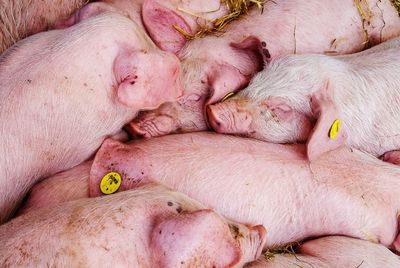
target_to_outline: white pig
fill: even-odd
[[[389,151],[400,149],[400,80],[398,76],[400,72],[400,38],[396,38],[357,54],[337,57],[313,54],[293,55],[274,61],[255,77],[247,88],[231,98],[221,103],[209,106],[207,110],[209,123],[218,133],[233,133],[270,142],[279,143],[308,142],[308,154],[310,158],[315,158],[325,151],[333,149],[344,143],[351,146],[379,157]],[[340,127],[338,133],[330,135],[333,126],[336,120],[340,120]],[[391,157],[385,157],[389,162]],[[390,153],[393,158],[396,154]]]

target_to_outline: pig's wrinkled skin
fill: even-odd
[[[156,185],[150,185],[142,188],[102,198],[88,199],[88,198],[34,211],[16,218],[0,227],[0,240],[2,244],[0,251],[0,267],[7,267],[172,267],[241,267],[244,263],[254,261],[260,256],[265,240],[265,229],[261,226],[250,227],[225,220],[211,210],[182,194]]]
[[[100,181],[107,172],[115,171],[122,175],[121,191],[137,187],[150,181],[156,181],[186,194],[212,208],[228,218],[239,222],[264,225],[267,230],[267,247],[275,247],[314,236],[338,234],[376,241],[388,246],[394,242],[398,231],[397,217],[400,209],[400,201],[398,200],[400,168],[394,165],[390,165],[362,152],[342,147],[334,151],[325,154],[311,163],[307,159],[305,145],[288,145],[270,144],[260,141],[210,133],[191,133],[146,140],[125,145],[110,139],[106,140],[97,154],[90,172],[89,192],[92,197],[102,195],[99,188]],[[51,196],[50,191],[67,191],[54,188],[55,183],[43,181],[41,186],[42,192],[33,190],[32,200],[37,200],[44,196]],[[72,187],[66,183],[60,183],[60,188]],[[32,210],[35,206],[28,198]],[[46,203],[52,204],[53,200],[49,198]],[[84,181],[88,177],[80,176]],[[53,186],[46,187],[46,183]]]
[[[389,151],[400,149],[400,125],[398,120],[400,115],[400,81],[397,76],[400,71],[400,38],[395,38],[370,49],[353,55],[334,57],[313,54],[288,56],[273,62],[254,78],[248,87],[224,102],[207,107],[207,111],[210,124],[218,133],[233,133],[275,143],[288,143],[308,141],[308,153],[310,158],[315,158],[323,151],[333,149],[343,143],[374,155],[379,156]],[[341,129],[336,139],[329,139],[329,130],[335,119],[341,119]],[[393,154],[383,159],[395,163]]]
[[[54,0],[17,0],[0,0],[0,54],[19,40],[31,35],[45,30],[52,27],[56,22],[69,16],[78,9],[82,7],[89,0],[70,0],[66,1]]]
[[[71,168],[89,158],[106,138],[119,132],[123,126],[134,118],[138,110],[148,107],[156,107],[164,101],[170,101],[181,95],[182,90],[177,79],[179,75],[179,62],[175,55],[159,50],[140,28],[130,20],[117,14],[108,13],[87,20],[68,29],[45,32],[29,37],[21,41],[0,56],[0,120],[3,124],[0,130],[0,214],[0,223],[7,219],[23,196],[38,179]]]
[[[297,247],[296,248],[296,254],[278,254],[267,260],[263,255],[259,260],[245,266],[247,268],[296,268],[300,267],[329,268],[345,268],[354,267],[375,268],[379,267],[386,268],[400,267],[400,257],[396,255],[386,248],[384,246],[370,242],[352,238],[337,236],[330,236],[309,241]]]
[[[204,116],[204,106],[221,100],[227,93],[236,91],[247,85],[251,77],[262,68],[262,58],[267,61],[285,55],[295,53],[324,53],[345,54],[360,51],[365,47],[365,33],[362,26],[362,20],[353,0],[333,0],[293,1],[266,1],[263,14],[258,8],[251,9],[249,15],[230,24],[226,28],[226,32],[219,37],[209,36],[191,41],[177,53],[182,62],[182,79],[186,94],[177,102],[165,103],[155,111],[144,111],[126,128],[135,136],[152,137],[174,133],[198,131],[208,129]],[[365,25],[369,38],[369,44],[375,45],[400,34],[400,19],[396,10],[389,0],[367,1],[372,15],[371,23]],[[147,14],[145,9],[142,14]]]

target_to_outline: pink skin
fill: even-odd
[[[0,250],[0,267],[41,267],[45,266],[66,267],[197,267],[201,264],[207,267],[242,267],[244,263],[256,260],[260,255],[266,235],[265,229],[261,226],[251,227],[225,220],[216,213],[184,195],[157,185],[148,186],[116,195],[93,199],[83,199],[57,206],[36,210],[14,219],[0,227],[0,239],[2,243]]]
[[[266,1],[263,15],[257,8],[253,8],[248,16],[228,25],[225,32],[220,37],[210,36],[188,42],[178,53],[178,57],[182,60],[182,79],[185,90],[185,96],[176,103],[165,104],[161,110],[157,110],[141,112],[128,128],[134,135],[142,136],[147,138],[169,134],[204,130],[208,128],[205,119],[205,105],[220,101],[229,92],[235,92],[246,86],[253,75],[262,68],[259,61],[264,58],[266,62],[284,55],[295,53],[314,53],[345,54],[359,51],[364,48],[365,35],[359,13],[352,0],[340,1],[342,0],[288,1],[279,0],[277,1]],[[389,0],[379,1],[368,1],[372,14],[371,24],[365,26],[369,35],[370,44],[374,45],[400,34],[400,19],[396,10]],[[238,50],[234,44],[238,44],[252,36],[259,40],[265,47],[254,45],[248,46]],[[187,101],[187,97],[198,101]]]
[[[120,132],[123,125],[132,120],[139,110],[159,106],[162,102],[174,100],[181,95],[182,91],[178,78],[179,74],[179,62],[175,55],[159,50],[136,24],[122,16],[110,13],[86,20],[68,29],[51,31],[38,34],[22,41],[2,55],[0,67],[0,122],[9,122],[5,128],[0,129],[0,168],[0,223],[5,221],[12,213],[25,194],[39,179],[73,167],[87,159],[96,151],[104,139]]]
[[[0,3],[1,8],[0,9],[0,54],[19,40],[36,33],[44,31],[53,26],[57,22],[68,17],[78,9],[88,2],[87,0],[80,0],[58,1],[51,0],[29,1],[1,0]]]
[[[186,42],[186,38],[173,28],[172,25],[178,25],[184,30],[190,34],[199,31],[201,27],[205,25],[210,26],[212,21],[228,13],[225,5],[221,4],[219,0],[213,0],[205,2],[200,0],[192,0],[188,1],[176,0],[159,1],[155,0],[104,0],[102,1],[89,3],[79,10],[72,16],[67,19],[57,23],[56,27],[61,28],[69,27],[87,17],[102,13],[106,11],[110,11],[119,13],[135,21],[143,27],[146,27],[152,39],[161,49],[176,53]]]
[[[246,265],[245,268],[258,268],[304,267],[332,268],[333,267],[366,267],[370,268],[381,267],[400,267],[400,258],[383,246],[372,242],[339,236],[330,236],[308,241],[301,245],[295,246],[296,254],[275,254],[272,258],[267,259],[262,256],[258,261]]]
[[[400,127],[398,120],[400,113],[400,82],[397,78],[400,68],[400,38],[394,38],[360,53],[337,57],[313,54],[291,55],[272,62],[261,72],[254,77],[248,87],[224,102],[207,106],[208,123],[219,133],[234,134],[275,143],[290,143],[307,142],[308,157],[313,160],[326,151],[333,150],[343,144],[369,153],[391,163],[398,164],[400,143],[399,137]],[[329,135],[332,125],[338,118],[341,122],[341,127],[337,136],[333,140]]]
[[[106,140],[97,154],[90,172],[89,193],[93,197],[102,195],[99,188],[99,184],[104,175],[111,171],[119,172],[122,176],[122,184],[119,191],[135,188],[151,181],[156,181],[186,194],[212,208],[228,218],[243,223],[264,225],[268,232],[266,247],[275,247],[310,237],[325,235],[340,234],[378,242],[388,246],[393,243],[397,235],[397,218],[400,205],[398,200],[400,168],[380,161],[366,154],[343,147],[322,155],[310,163],[307,158],[305,145],[286,145],[270,144],[254,140],[207,133],[192,133],[190,134],[174,135],[137,142],[126,145],[110,139]],[[48,196],[52,188],[47,188],[42,195]],[[42,194],[38,191],[32,191],[37,196]],[[30,196],[34,200],[41,197]],[[53,200],[46,201],[51,204]]]

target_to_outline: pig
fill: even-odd
[[[115,188],[116,192],[132,189],[154,181],[186,194],[218,212],[227,218],[250,225],[263,225],[267,231],[266,248],[275,248],[311,237],[326,235],[344,235],[380,243],[386,246],[392,246],[398,250],[398,218],[400,206],[398,195],[400,188],[400,167],[383,162],[368,154],[342,146],[333,151],[327,152],[317,159],[311,162],[307,159],[305,144],[286,145],[267,143],[256,140],[206,132],[171,135],[152,139],[138,140],[126,145],[110,138],[106,140],[97,153],[89,173],[79,175],[74,172],[69,174],[89,184],[89,190],[84,187],[73,187],[74,183],[80,185],[84,182],[69,183],[64,180],[51,183],[50,179],[34,187],[28,199],[30,211],[35,210],[35,200],[40,200],[40,206],[63,202],[59,199],[53,200],[51,192],[61,192],[66,201],[76,196],[89,193],[91,197],[104,196],[104,191],[100,187],[102,182],[110,172],[117,172],[121,177],[119,188]],[[73,194],[64,194],[72,188],[76,188]]]
[[[36,33],[44,31],[53,26],[60,20],[67,18],[77,10],[86,4],[89,0],[80,0],[58,1],[50,0],[30,1],[0,0],[0,54],[19,40]]]
[[[102,198],[78,200],[30,212],[14,219],[0,227],[0,240],[2,244],[0,251],[0,266],[5,267],[41,267],[45,266],[58,267],[206,267],[241,267],[247,262],[255,261],[260,255],[265,241],[265,229],[261,226],[250,227],[224,219],[208,208],[180,193],[172,191],[158,185],[148,185],[138,189]]]
[[[150,36],[155,43],[162,49],[170,52],[177,53],[186,42],[186,38],[172,26],[178,25],[181,29],[189,34],[194,34],[204,27],[211,28],[213,21],[229,13],[227,5],[223,5],[219,0],[212,0],[208,1],[194,0],[187,1],[177,0],[160,1],[152,0],[105,0],[97,2],[93,2],[86,5],[69,18],[59,22],[54,26],[61,29],[75,24],[89,16],[100,14],[107,11],[117,12],[135,21],[142,27],[147,29]]]
[[[171,101],[183,94],[179,79],[180,65],[176,55],[159,50],[155,45],[134,22],[118,14],[105,13],[86,20],[67,29],[43,32],[20,41],[0,57],[0,121],[3,125],[0,129],[0,216],[0,223],[7,220],[29,189],[40,179],[70,168],[86,160],[93,155],[104,139],[119,132],[125,124],[131,121],[140,109],[158,107],[163,101]]]
[[[221,103],[212,105],[207,108],[208,120],[217,133],[235,134],[276,143],[308,142],[308,157],[316,158],[325,151],[334,149],[343,143],[376,156],[380,156],[387,152],[400,149],[400,125],[398,121],[400,114],[400,80],[396,77],[400,70],[400,38],[395,38],[358,54],[336,57],[315,54],[291,55],[274,61],[255,77],[248,87],[233,97]],[[335,122],[340,122],[340,128],[336,136],[330,136],[330,130]],[[384,158],[389,162],[399,154],[392,152]]]
[[[56,1],[52,0],[34,1],[19,1],[1,0],[0,3],[0,17],[3,19],[0,22],[0,54],[19,40],[36,33],[56,28],[58,29],[72,26],[84,18],[107,11],[117,12],[135,21],[142,27],[141,10],[144,0],[106,0],[95,2],[87,0]],[[199,31],[201,26],[212,27],[210,22],[228,13],[227,7],[216,0],[206,2],[198,0],[187,1],[171,0],[166,1],[160,1],[158,4],[169,9],[174,18],[178,20],[183,17],[181,25],[188,25],[182,29],[190,34]],[[154,36],[154,40],[161,48],[170,49],[174,47],[180,47],[182,42],[185,43],[185,37],[179,34],[174,28],[168,27],[162,27],[163,23],[155,17],[146,17],[147,21],[154,20],[155,22],[148,27],[154,27],[154,31],[161,33]],[[161,34],[166,31],[172,32],[167,35]],[[170,36],[174,39],[165,39]]]
[[[206,130],[208,126],[205,117],[205,106],[218,102],[228,93],[237,91],[245,87],[253,76],[272,60],[290,54],[316,53],[337,54],[346,54],[360,51],[365,48],[366,44],[375,45],[400,34],[400,19],[397,11],[389,0],[358,1],[346,0],[320,0],[306,1],[296,0],[292,1],[277,0],[273,1],[265,1],[263,12],[255,7],[249,10],[248,15],[229,24],[220,36],[208,36],[190,41],[178,51],[177,55],[182,60],[182,79],[185,90],[184,96],[177,101],[164,103],[156,110],[142,111],[132,123],[127,126],[127,130],[134,136],[147,138],[174,133],[180,133]],[[154,13],[149,5],[142,12],[144,17],[148,13]],[[357,4],[362,11],[369,16],[363,19],[358,10]]]
[[[245,268],[260,268],[264,267],[268,268],[279,267],[307,267],[330,268],[334,267],[338,268],[357,267],[373,268],[378,267],[386,267],[388,268],[400,266],[400,257],[396,255],[386,248],[384,246],[370,242],[352,238],[339,236],[330,236],[308,241],[296,247],[296,253],[276,254],[269,258],[262,257],[257,261],[246,265]]]

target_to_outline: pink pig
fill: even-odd
[[[369,268],[384,267],[391,268],[400,266],[400,257],[396,255],[382,245],[376,244],[371,242],[347,237],[335,236],[330,236],[308,241],[296,247],[296,254],[276,254],[268,259],[262,257],[257,261],[245,266],[247,268],[262,268],[301,267],[330,268],[334,267],[338,268],[359,267]]]
[[[26,214],[0,226],[0,240],[2,244],[0,251],[0,267],[41,267],[45,266],[56,267],[199,267],[241,267],[247,262],[255,261],[260,255],[265,241],[265,229],[261,226],[249,227],[223,219],[216,213],[184,195],[156,185],[149,186],[103,198],[83,199],[34,211]]]
[[[360,150],[379,156],[389,151],[400,149],[400,125],[398,121],[400,114],[400,81],[397,76],[400,71],[400,38],[395,38],[370,49],[353,55],[333,57],[312,54],[288,56],[273,62],[257,75],[246,89],[222,103],[212,105],[207,108],[210,125],[219,133],[232,133],[276,143],[308,142],[308,157],[315,158],[325,151],[334,149],[344,143]],[[330,136],[330,132],[336,120],[341,120],[338,136]],[[390,152],[384,159],[395,163],[399,153]]]
[[[292,53],[314,53],[343,54],[356,52],[364,49],[366,40],[373,46],[400,34],[400,17],[390,0],[382,0],[365,1],[369,5],[360,4],[365,13],[371,15],[364,24],[354,0],[330,0],[294,1],[277,0],[265,2],[263,12],[253,6],[248,15],[228,25],[225,32],[218,36],[209,36],[191,41],[181,48],[177,55],[182,61],[182,79],[186,94],[178,101],[165,103],[156,110],[141,112],[127,129],[136,136],[152,137],[180,132],[190,132],[208,129],[204,116],[205,112],[205,105],[217,102],[230,92],[234,92],[246,86],[253,75],[263,68],[264,62]],[[161,7],[155,5],[149,0],[142,11],[144,18],[149,17],[157,10],[161,13]],[[172,14],[167,22],[185,28],[186,24]],[[152,37],[164,34],[160,31],[154,32],[156,26],[147,28]],[[163,13],[165,18],[170,10],[164,8]],[[171,32],[175,35],[167,38],[172,41],[177,33]],[[145,25],[157,24],[150,20]],[[181,40],[179,34],[175,38]],[[176,45],[172,51],[177,51]]]
[[[400,167],[380,161],[370,155],[343,147],[327,153],[312,162],[308,161],[305,145],[287,145],[271,144],[255,140],[209,133],[191,133],[133,142],[127,145],[110,139],[106,140],[98,152],[91,167],[88,162],[81,170],[76,169],[59,174],[56,180],[46,180],[34,187],[28,199],[25,211],[31,211],[55,202],[59,203],[89,194],[94,197],[103,195],[99,185],[104,176],[110,172],[118,172],[121,176],[122,182],[118,191],[132,189],[152,181],[156,181],[184,193],[214,209],[229,219],[253,225],[262,224],[267,230],[267,247],[275,247],[312,237],[327,235],[345,235],[381,243],[387,246],[393,244],[398,234],[398,215],[400,207],[398,196],[400,189]],[[55,194],[63,197],[54,199]],[[89,187],[81,186],[87,184],[89,179]],[[395,248],[400,249],[395,242]]]
[[[172,101],[181,95],[182,89],[179,82],[180,65],[175,55],[159,50],[154,44],[136,24],[128,19],[116,14],[108,13],[85,20],[71,28],[40,33],[19,42],[0,57],[0,122],[4,123],[0,131],[0,223],[6,220],[32,185],[40,179],[70,168],[89,158],[106,138],[119,132],[124,124],[132,120],[140,109],[158,107],[163,101]]]
[[[51,0],[29,1],[0,0],[0,54],[19,40],[36,33],[41,32],[53,26],[57,22],[69,16],[89,1],[87,0],[79,0],[57,1]]]

